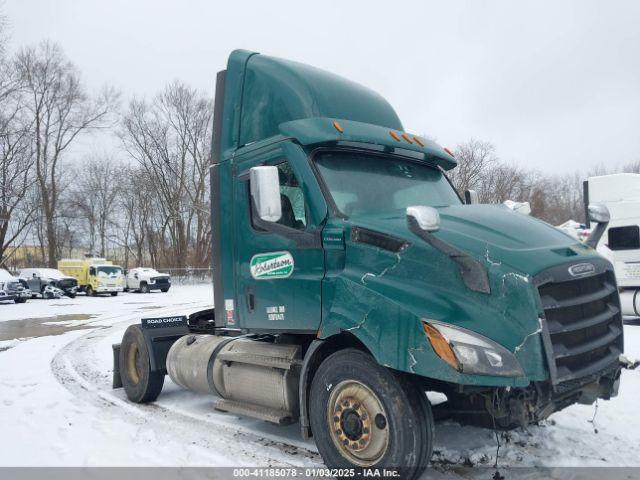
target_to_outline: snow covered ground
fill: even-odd
[[[321,466],[322,462],[312,442],[301,441],[298,426],[276,427],[263,422],[217,412],[212,407],[213,397],[201,396],[178,389],[168,378],[157,402],[147,405],[128,403],[122,389],[111,390],[112,353],[110,344],[119,342],[125,328],[142,317],[180,313],[210,305],[212,301],[211,285],[175,286],[169,293],[136,294],[131,293],[108,297],[49,300],[31,300],[22,305],[0,304],[0,466]],[[499,461],[500,466],[640,466],[637,450],[640,445],[640,369],[623,371],[620,395],[611,401],[600,401],[597,410],[593,407],[575,405],[555,414],[542,425],[502,434]],[[496,442],[493,431],[461,426],[453,422],[438,422],[433,465],[452,473],[462,465],[494,465]],[[640,329],[639,325],[625,325],[625,348],[628,358],[640,358]]]

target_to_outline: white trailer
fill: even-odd
[[[591,177],[584,183],[585,205],[592,204],[603,204],[608,207],[610,214],[610,221],[604,234],[600,240],[597,247],[598,251],[613,262],[620,293],[623,315],[640,317],[640,174],[626,173]]]

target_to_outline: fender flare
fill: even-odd
[[[325,344],[325,340],[314,339],[306,352],[301,369],[299,383],[299,401],[300,423],[302,438],[306,440],[312,437],[308,413],[308,393],[312,377],[312,373],[315,372],[315,365],[322,356],[321,351]]]
[[[300,425],[302,437],[306,440],[312,437],[312,433],[309,420],[308,395],[314,375],[321,363],[330,355],[344,348],[357,348],[370,355],[377,361],[365,343],[359,338],[351,332],[341,331],[341,332],[326,338],[317,338],[312,341],[305,354],[300,371],[299,384],[299,411]]]

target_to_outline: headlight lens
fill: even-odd
[[[463,328],[434,321],[425,321],[422,326],[435,352],[452,367],[464,373],[481,375],[504,376],[523,376],[524,372],[513,354],[501,345],[483,336]]]

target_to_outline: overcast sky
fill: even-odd
[[[60,43],[71,60],[82,70],[84,80],[94,89],[107,82],[119,88],[127,95],[152,95],[176,77],[214,95],[215,73],[224,68],[230,50],[244,48],[308,63],[342,75],[377,90],[394,105],[407,131],[428,135],[447,147],[472,138],[494,142],[501,159],[549,171],[568,172],[602,163],[615,165],[640,159],[640,1],[530,1],[409,2],[395,1],[264,1],[54,0],[4,0],[4,10],[10,20],[13,47],[49,39]]]

